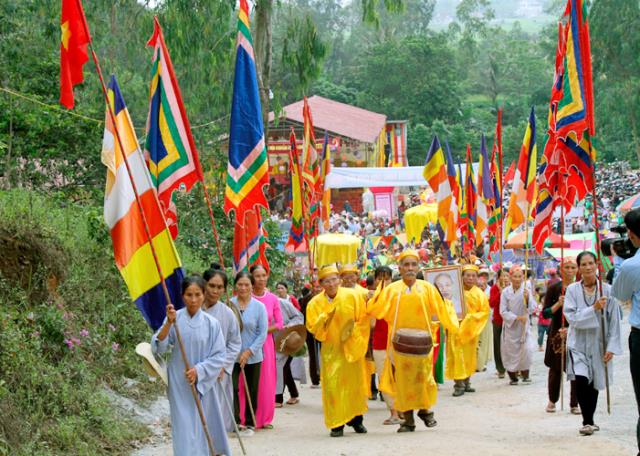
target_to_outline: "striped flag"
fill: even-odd
[[[502,178],[499,163],[498,143],[494,143],[492,154],[490,171],[493,188],[494,197],[491,205],[488,232],[489,230],[489,238],[490,252],[492,253],[500,250],[500,228],[502,216]]]
[[[146,218],[153,245],[173,303],[176,308],[183,307],[181,296],[182,267],[156,195],[156,191],[138,144],[133,125],[115,77],[112,76],[107,89],[117,125],[113,125],[110,115],[106,115],[102,155],[102,162],[107,168],[107,178],[104,205],[104,219],[109,228],[113,244],[115,262],[128,288],[130,296],[152,329],[157,330],[163,322],[167,305],[144,224]],[[140,200],[136,201],[134,190],[124,159],[125,155]],[[115,132],[116,128],[123,142],[124,151],[120,149]]]
[[[291,225],[288,240],[286,244],[287,249],[292,249],[294,252],[303,244],[305,236],[303,222],[304,211],[303,207],[302,184],[299,160],[299,153],[297,147],[295,134],[292,126],[290,136],[290,143],[289,158],[290,166],[289,170],[291,175],[291,192],[292,196],[291,203]]]
[[[304,189],[305,204],[307,211],[307,223],[308,239],[318,236],[317,223],[321,215],[320,206],[322,191],[321,185],[320,166],[316,146],[316,140],[311,111],[306,97],[304,97],[303,112],[304,131],[302,157],[302,174]]]
[[[473,163],[470,144],[467,144],[466,161],[465,195],[466,223],[464,229],[465,233],[463,236],[463,252],[467,252],[473,249],[475,238],[475,230],[477,214],[476,205],[477,198],[474,173],[473,168]]]
[[[331,189],[326,188],[326,178],[331,170],[331,153],[328,132],[325,132],[323,143],[322,154],[321,179],[322,185],[321,184],[322,192],[321,215],[322,216],[323,226],[325,230],[329,229],[331,206],[330,208],[331,194]]]
[[[453,228],[454,238],[453,242],[458,239],[458,223],[462,202],[462,198],[459,178],[449,145],[448,141],[445,141],[445,156],[447,167],[447,174],[449,183],[453,196],[451,204],[451,211],[453,218]]]
[[[229,145],[229,157],[225,195],[224,209],[227,215],[233,210],[237,224],[244,225],[245,215],[248,211],[258,212],[260,207],[269,208],[263,188],[269,184],[267,151],[264,136],[263,122],[257,81],[256,70],[249,18],[249,10],[247,0],[240,0],[233,95],[232,100]]]
[[[234,245],[233,249],[234,263],[234,273],[236,274],[241,271],[246,270],[257,264],[263,265],[268,273],[270,269],[265,253],[267,246],[266,240],[267,234],[264,229],[259,211],[247,211],[244,226],[237,223],[234,224]]]
[[[145,156],[152,180],[158,192],[158,198],[173,239],[177,237],[178,232],[176,208],[172,200],[174,190],[189,192],[195,183],[204,180],[195,144],[177,80],[159,22],[154,17],[154,33],[146,45],[154,47],[152,63],[149,110],[146,129]]]
[[[482,133],[477,190],[477,199],[476,212],[477,212],[475,233],[476,237],[476,245],[481,245],[488,233],[489,216],[491,206],[494,196],[490,170],[490,164],[486,148],[486,142],[484,134]]]
[[[533,106],[530,113],[529,121],[524,136],[518,163],[515,174],[513,187],[506,219],[505,230],[505,240],[511,232],[524,223],[528,223],[532,210],[536,200],[536,167],[537,159],[535,115]]]
[[[444,153],[437,137],[438,136],[434,136],[429,150],[426,159],[423,171],[423,175],[435,194],[438,207],[438,223],[444,235],[444,241],[450,246],[456,239],[456,225],[454,213],[452,209],[455,205],[454,197],[450,183]]]

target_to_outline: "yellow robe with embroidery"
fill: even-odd
[[[446,362],[445,375],[446,379],[461,380],[466,379],[475,373],[477,365],[477,348],[479,336],[483,330],[488,321],[490,310],[488,299],[485,293],[477,287],[473,286],[471,290],[464,290],[464,298],[467,314],[460,324],[460,328],[457,334],[449,334],[446,346],[447,351]]]
[[[384,392],[393,396],[395,409],[402,412],[419,409],[429,409],[437,402],[437,386],[433,376],[433,350],[427,357],[419,357],[398,353],[393,348],[392,340],[396,330],[402,328],[410,328],[433,332],[439,331],[439,323],[433,320],[433,315],[454,335],[458,330],[458,322],[454,307],[450,304],[445,303],[433,285],[418,279],[409,291],[404,281],[397,281],[378,291],[367,305],[369,314],[377,319],[383,319],[389,324],[388,341],[388,353],[379,387]],[[396,307],[398,309],[396,322]]]
[[[307,305],[307,328],[321,343],[321,370],[322,400],[326,426],[331,429],[345,424],[353,418],[366,412],[368,408],[367,402],[370,378],[366,376],[365,358],[369,337],[369,318],[366,312],[366,306],[361,294],[353,290],[340,287],[335,297],[330,301],[324,292],[317,295]],[[350,320],[355,322],[351,335],[345,342],[341,341],[342,329]]]

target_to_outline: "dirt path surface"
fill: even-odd
[[[614,384],[611,388],[612,414],[607,416],[605,394],[601,391],[595,420],[602,430],[590,437],[580,437],[578,433],[582,418],[568,413],[568,388],[565,388],[565,411],[552,414],[544,412],[547,401],[546,385],[547,370],[543,363],[543,352],[535,352],[531,385],[509,386],[505,379],[498,379],[491,362],[486,371],[472,376],[472,384],[478,391],[458,398],[451,397],[452,381],[447,381],[440,388],[438,402],[434,409],[439,425],[431,430],[419,425],[414,434],[396,434],[397,426],[385,426],[381,424],[388,415],[383,402],[369,400],[369,411],[363,420],[369,434],[359,436],[347,427],[343,438],[330,438],[323,422],[320,390],[304,386],[300,389],[301,403],[277,409],[273,430],[259,430],[253,437],[243,439],[249,456],[291,455],[312,456],[390,455],[403,456],[432,454],[459,455],[523,456],[528,455],[620,456],[636,454],[635,430],[638,414],[629,372],[629,357],[626,345],[629,329],[625,321],[623,332],[625,355],[615,358]],[[134,456],[172,456],[171,444],[165,442],[139,450]],[[234,455],[242,455],[237,439],[230,438]]]

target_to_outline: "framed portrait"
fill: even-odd
[[[440,292],[443,298],[450,300],[453,304],[457,315],[460,320],[464,319],[466,312],[466,306],[464,302],[462,279],[461,270],[460,266],[454,265],[450,266],[445,266],[437,268],[427,269],[424,272],[425,280],[435,286]]]

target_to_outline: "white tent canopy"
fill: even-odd
[[[333,167],[326,178],[326,188],[358,188],[381,187],[402,187],[409,186],[426,187],[427,183],[422,175],[424,166],[411,166],[409,167],[390,167],[386,168],[378,167],[365,168],[347,167]],[[461,168],[463,175],[463,179],[466,172],[466,165],[462,164]],[[473,167],[477,177],[478,164],[474,163]]]

